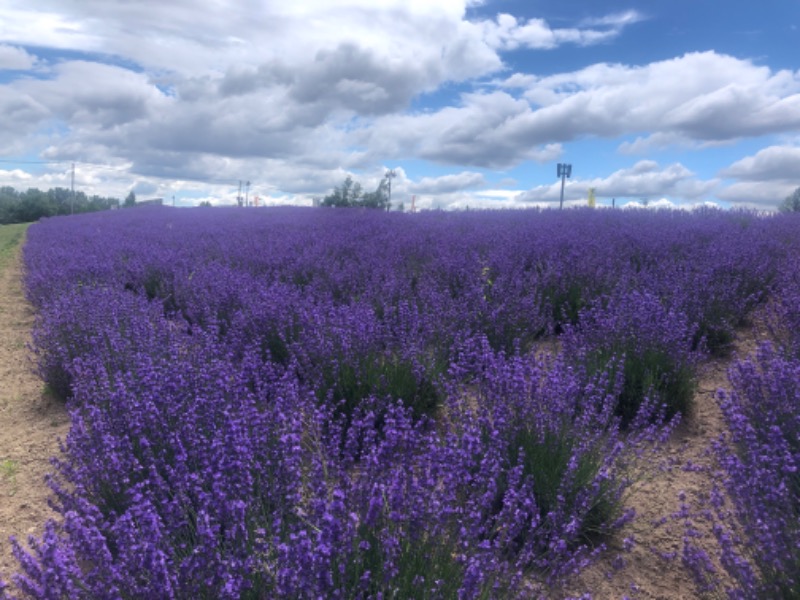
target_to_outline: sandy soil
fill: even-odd
[[[39,535],[45,522],[56,515],[48,506],[49,489],[45,482],[45,475],[52,471],[49,459],[59,453],[59,438],[64,439],[68,430],[69,419],[63,404],[47,396],[42,381],[33,373],[27,346],[33,321],[33,311],[25,299],[21,287],[20,257],[18,250],[16,256],[5,268],[0,266],[0,579],[8,580],[17,567],[8,539],[12,534],[21,540],[26,540],[29,534]]]
[[[727,371],[733,362],[753,353],[759,341],[767,337],[763,328],[754,326],[739,331],[732,356],[722,359],[711,359],[702,366],[692,414],[685,417],[668,442],[661,464],[650,465],[651,473],[632,486],[625,505],[635,509],[637,517],[610,544],[610,549],[599,563],[593,566],[582,575],[578,589],[590,590],[596,600],[628,598],[646,600],[686,600],[698,598],[691,575],[681,564],[684,531],[682,521],[670,517],[679,511],[682,503],[688,504],[696,512],[711,488],[711,471],[715,466],[713,458],[709,453],[710,444],[726,429],[723,416],[716,400],[718,390],[728,388]],[[706,539],[698,544],[713,558],[717,554],[710,525],[695,519],[693,523]],[[635,545],[630,552],[621,552],[624,538],[635,538]],[[614,557],[624,556],[624,566],[613,567]],[[714,561],[722,580],[726,582],[723,569]],[[674,552],[674,559],[663,556]],[[679,499],[682,492],[685,500]]]

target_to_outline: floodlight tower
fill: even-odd
[[[564,190],[565,182],[565,178],[571,177],[572,165],[564,163],[557,163],[557,176],[561,178],[560,208],[563,209]]]

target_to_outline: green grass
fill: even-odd
[[[0,479],[10,482],[11,488],[8,495],[13,496],[17,490],[16,477],[19,467],[18,462],[10,459],[6,459],[0,462]]]
[[[20,246],[25,236],[26,231],[30,224],[22,224],[0,225],[0,274],[4,271],[6,267],[12,260],[18,247]]]

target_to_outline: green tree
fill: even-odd
[[[381,179],[381,181],[375,191],[364,194],[361,205],[368,208],[374,208],[382,210],[388,210],[389,206],[389,182],[388,178]]]
[[[48,217],[58,214],[58,208],[54,201],[49,197],[47,193],[35,188],[31,188],[19,195],[20,201],[16,206],[13,215],[15,222],[32,222],[37,220],[42,217]]]
[[[358,207],[388,210],[389,206],[389,182],[388,178],[382,179],[378,186],[374,191],[365,193],[360,183],[354,181],[349,175],[340,186],[336,186],[333,192],[323,198],[321,205],[331,207]]]
[[[132,189],[126,197],[123,206],[126,207],[131,207],[135,206],[136,202],[136,198],[135,194],[133,190]]]
[[[53,188],[45,192],[35,188],[31,188],[24,192],[20,192],[9,186],[0,187],[0,224],[32,222],[44,217],[103,210],[119,206],[120,202],[118,198],[94,196],[88,198],[84,192],[78,191],[73,195],[72,191],[66,188]]]
[[[353,180],[351,176],[347,176],[345,180],[340,186],[336,186],[333,192],[322,199],[322,206],[335,207],[350,207],[359,206],[363,193],[361,185]]]
[[[780,206],[779,210],[786,213],[793,212],[800,212],[800,187],[798,187],[793,193],[786,197]]]

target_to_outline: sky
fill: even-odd
[[[392,169],[392,203],[424,209],[557,207],[561,202],[557,163],[573,165],[564,187],[564,206],[584,205],[592,188],[599,204],[695,207],[702,204],[772,210],[800,184],[800,0],[558,0],[2,0],[0,10],[0,184],[18,189],[72,187],[89,195],[125,197],[132,189],[140,200],[158,197],[175,206],[234,204],[239,192],[262,205],[312,203],[351,176],[369,191]]]

